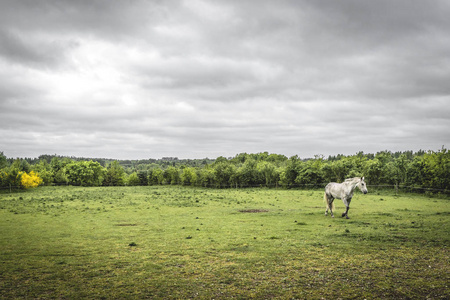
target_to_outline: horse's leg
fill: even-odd
[[[346,207],[346,210],[342,215],[343,218],[345,215],[346,219],[349,219],[348,215],[349,207],[351,201],[351,197],[350,199],[347,200],[346,198],[344,201],[344,203]]]
[[[329,205],[328,205],[330,210],[331,217],[334,218],[334,215],[332,210],[334,198],[331,196],[330,195],[329,202],[328,201]]]
[[[348,207],[347,205],[346,210],[342,215],[343,218],[345,215],[346,219],[349,219],[348,215],[349,205]]]
[[[329,215],[328,214],[328,210],[330,210],[331,216],[334,217],[333,215],[332,208],[332,203],[334,198],[330,195],[329,195],[326,193],[324,193],[324,201],[326,201],[326,207],[325,216]]]

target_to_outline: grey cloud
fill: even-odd
[[[56,67],[65,60],[65,53],[76,46],[76,42],[72,41],[45,41],[31,38],[26,35],[22,37],[17,33],[0,30],[0,56],[11,63],[21,64],[22,65],[35,68],[49,68]]]
[[[257,74],[253,74],[251,63],[247,62],[238,62],[224,59],[220,60],[212,58],[203,59],[194,57],[192,58],[187,58],[171,59],[166,61],[162,60],[155,63],[150,62],[147,66],[137,66],[137,74],[145,77],[145,81],[151,88],[156,87],[179,89],[204,88],[225,88],[232,85],[238,85],[247,82],[257,80]]]
[[[36,156],[43,153],[124,158],[140,158],[149,156],[212,157],[247,152],[271,151],[288,155],[312,156],[316,154],[354,153],[360,151],[436,149],[450,141],[447,131],[449,125],[450,40],[448,36],[450,6],[444,0],[431,3],[420,1],[277,1],[194,1],[39,1],[3,1],[0,13],[0,116],[0,150],[9,156],[20,155]]]
[[[46,0],[37,2],[32,0],[19,1],[9,0],[3,0],[2,3],[3,8],[0,14],[1,18],[0,24],[20,31],[29,32],[38,32],[43,31],[73,35],[85,34],[90,35],[97,35],[101,37],[114,39],[138,32],[140,28],[144,28],[146,23],[159,21],[170,9],[170,1],[151,1],[151,3],[144,1],[123,2],[121,1],[94,1]]]

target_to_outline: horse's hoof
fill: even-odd
[[[347,215],[344,213],[342,213],[342,217],[345,217]]]
[[[346,218],[346,219],[350,219],[347,215]]]
[[[330,216],[333,218],[334,218],[334,215]]]

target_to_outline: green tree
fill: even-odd
[[[407,180],[407,176],[408,166],[410,162],[407,157],[406,154],[401,154],[392,162],[390,162],[392,171],[392,178],[396,185],[397,184],[404,184]]]
[[[271,154],[267,157],[266,161],[273,163],[277,166],[279,166],[284,162],[288,160],[288,158],[286,156],[277,154]]]
[[[247,187],[256,185],[262,183],[262,182],[259,177],[259,174],[257,168],[257,164],[256,160],[252,159],[247,159],[241,167],[237,169],[236,174],[236,178],[241,187]]]
[[[228,161],[225,157],[221,156],[220,156],[218,157],[217,157],[214,163],[214,164],[223,163],[228,163]]]
[[[393,163],[393,156],[391,152],[389,151],[381,151],[383,152],[379,152],[375,155],[375,159],[378,160],[381,166],[381,172],[379,180],[380,185],[381,184],[395,184],[396,180],[395,175],[395,167]]]
[[[70,184],[76,185],[87,186],[99,186],[102,182],[105,171],[103,167],[98,162],[94,162],[92,161],[85,161],[73,162],[65,166],[66,174]]]
[[[425,181],[426,182],[430,182],[432,176],[429,170],[428,169],[424,156],[415,156],[412,162],[408,165],[407,176],[407,182],[406,180],[407,185],[412,186],[424,186]]]
[[[53,178],[53,182],[57,184],[66,184],[68,183],[68,179],[65,171],[65,166],[73,162],[68,158],[61,159],[57,157],[53,157],[51,160],[50,165],[52,173]]]
[[[367,161],[367,157],[362,153],[364,152],[360,152],[355,155],[351,156],[350,156],[344,159],[344,160],[349,167],[349,170],[344,179],[356,177],[360,177],[364,176],[364,170],[365,162]]]
[[[175,185],[180,183],[180,176],[179,171],[176,167],[172,166],[169,166],[163,173],[164,179],[167,184],[170,184]]]
[[[6,183],[7,171],[6,173],[6,168],[2,168],[1,170],[0,168],[0,187],[6,187],[9,185]]]
[[[309,160],[305,163],[300,164],[300,168],[298,172],[297,178],[295,179],[295,183],[302,185],[307,185],[320,186],[323,181],[322,171],[322,167],[324,163],[322,157],[317,157],[314,159]]]
[[[105,186],[123,186],[125,183],[125,172],[123,168],[119,163],[118,161],[112,161],[107,168],[106,173],[104,177],[103,184]]]
[[[375,185],[377,185],[381,184],[382,176],[384,169],[382,162],[378,159],[374,159],[366,162],[364,169],[365,178],[366,177],[370,180],[370,184]]]
[[[236,167],[227,161],[223,161],[219,162],[216,161],[213,166],[214,170],[214,182],[216,183],[217,187],[227,187],[229,186],[231,182],[231,178],[235,175],[236,169]]]
[[[36,165],[31,166],[32,171],[33,171],[39,174],[39,176],[42,180],[44,185],[49,185],[53,183],[54,179],[53,177],[53,173],[50,164],[46,161],[48,160],[40,160],[39,163],[35,164]]]
[[[139,186],[140,184],[140,180],[136,172],[133,172],[128,176],[126,181],[128,186]]]
[[[246,153],[239,153],[241,154],[237,154],[232,160],[235,164],[242,164],[248,159],[249,155]]]
[[[279,179],[279,174],[276,167],[275,168],[275,164],[267,161],[259,161],[257,165],[257,169],[259,173],[263,178],[266,186],[276,185]]]
[[[164,177],[163,170],[158,167],[154,168],[149,171],[148,180],[148,184],[151,185],[159,185],[163,183],[164,179]]]
[[[51,159],[50,166],[54,174],[65,167],[64,166],[63,162],[56,156]]]
[[[215,186],[215,175],[214,170],[211,165],[206,165],[205,167],[201,169],[200,174],[200,184],[205,187],[210,187]]]
[[[0,152],[0,170],[7,167],[8,165],[7,159],[5,155],[4,156],[3,152]]]
[[[423,156],[424,168],[424,179],[422,184],[425,188],[438,189],[450,189],[450,153],[447,149],[443,148],[439,151],[435,152],[431,151]]]
[[[142,170],[137,172],[137,176],[139,177],[140,183],[139,185],[144,186],[148,185],[148,171],[146,170]]]
[[[17,158],[12,164],[11,167],[18,170],[18,171],[27,172],[27,173],[31,171],[31,165],[26,160]]]
[[[197,182],[197,173],[195,168],[191,167],[185,167],[182,171],[180,177],[181,183],[184,185],[195,185]]]
[[[286,164],[286,165],[282,170],[280,174],[280,184],[285,187],[291,187],[294,185],[300,171],[302,162],[298,156],[293,156],[291,157],[290,157]]]
[[[329,160],[324,164],[322,168],[324,180],[328,182],[339,182],[337,183],[343,182],[346,178],[347,174],[349,174],[351,169],[351,165],[349,160],[348,160],[344,157],[339,158],[341,159],[335,160]]]
[[[23,172],[19,171],[20,170],[16,167],[10,166],[9,168],[5,168],[1,170],[0,175],[0,179],[1,185],[4,187],[8,187],[11,191],[12,189],[13,188],[21,188],[22,186],[21,181]]]

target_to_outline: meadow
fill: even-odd
[[[41,187],[21,192],[0,194],[0,299],[25,298],[37,299],[60,298],[118,299],[148,298],[181,299],[269,298],[292,299],[448,299],[450,295],[450,221],[450,201],[445,198],[414,194],[397,194],[393,191],[377,191],[370,188],[367,196],[356,191],[349,212],[350,220],[338,217],[345,207],[340,200],[336,200],[336,218],[324,217],[323,190],[296,190],[255,188],[249,189],[211,189],[175,186],[119,187]]]

